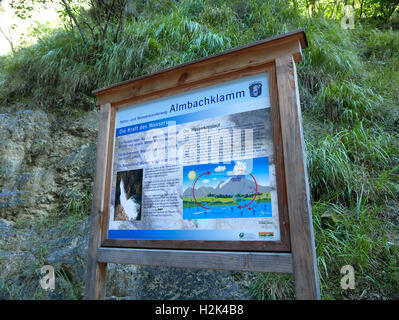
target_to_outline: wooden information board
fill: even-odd
[[[297,299],[320,299],[301,119],[301,115],[295,64],[302,59],[301,50],[307,47],[306,34],[301,30],[265,40],[94,91],[101,109],[91,223],[86,290],[86,299],[102,299],[104,294],[104,280],[107,263],[119,263],[266,272],[294,273]]]

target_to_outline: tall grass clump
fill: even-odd
[[[84,46],[80,46],[80,39],[64,31],[54,30],[47,36],[40,39],[35,45],[25,48],[21,48],[13,55],[7,56],[3,62],[3,71],[5,74],[5,83],[0,92],[1,96],[6,102],[11,103],[15,102],[21,99],[22,97],[32,99],[37,105],[51,109],[64,106],[72,107],[74,106],[83,107],[94,100],[87,95],[87,90],[95,80],[92,73],[89,70],[87,51]]]
[[[398,247],[388,240],[389,235],[383,221],[378,218],[380,210],[372,205],[367,205],[361,193],[356,200],[351,201],[349,206],[329,203],[328,201],[320,201],[313,204],[313,215],[316,239],[316,246],[322,294],[325,299],[335,299],[339,296],[344,298],[359,299],[382,299],[387,296],[398,297]],[[340,280],[342,276],[340,272],[341,267],[348,264],[355,268],[356,282],[355,291],[345,291],[340,288]]]
[[[322,293],[325,299],[381,299],[398,297],[398,246],[396,234],[398,234],[397,213],[399,209],[399,162],[398,108],[399,104],[397,82],[397,58],[393,53],[397,46],[398,31],[373,29],[365,26],[352,30],[343,30],[338,27],[338,21],[325,23],[313,20],[314,26],[321,24],[322,28],[310,33],[310,50],[304,53],[304,63],[299,67],[300,89],[304,113],[307,160],[313,207],[313,215]],[[355,268],[356,288],[352,291],[345,291],[340,288],[340,268],[348,263]]]
[[[333,135],[328,135],[324,138],[316,141],[309,140],[306,146],[307,156],[307,163],[310,174],[310,182],[313,199],[319,199],[328,194],[339,201],[348,202],[362,192],[372,201],[378,202],[383,199],[394,199],[399,191],[399,173],[398,160],[399,150],[398,137],[383,132],[379,129],[366,129],[361,122],[352,129],[345,129]]]

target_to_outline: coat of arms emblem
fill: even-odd
[[[258,97],[262,92],[262,83],[260,82],[256,82],[251,84],[250,83],[249,88],[250,96],[253,97]]]

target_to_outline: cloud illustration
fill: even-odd
[[[232,171],[228,171],[226,174],[229,176],[238,175],[242,175],[245,174],[241,171],[239,170],[246,170],[247,168],[246,163],[243,161],[237,161]]]
[[[219,166],[215,168],[214,171],[217,172],[223,172],[227,169],[226,168],[225,166]]]

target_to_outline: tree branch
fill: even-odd
[[[8,37],[7,36],[0,26],[0,31],[9,43],[13,54],[15,53],[15,52],[11,36],[10,32],[9,34],[10,38]]]
[[[69,6],[66,0],[61,0],[62,3],[66,10],[68,14],[74,22],[77,27],[79,31],[83,41],[85,45],[86,47],[87,45],[87,40],[84,34],[83,30],[80,25],[72,11]]]

